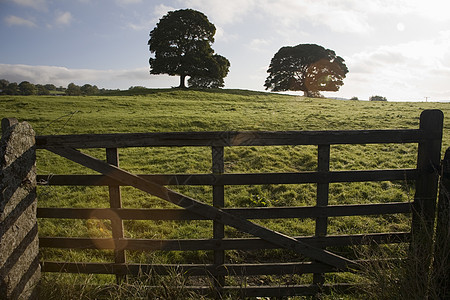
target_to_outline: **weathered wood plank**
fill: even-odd
[[[221,240],[215,239],[157,240],[151,239],[120,239],[116,244],[112,238],[91,238],[57,237],[39,237],[40,247],[47,248],[78,249],[116,249],[134,250],[153,251],[157,250],[170,251],[186,251],[209,250],[249,250],[272,249],[279,249],[280,247],[259,238],[243,238],[223,239]],[[379,233],[348,235],[331,235],[323,237],[308,236],[294,237],[296,239],[317,247],[339,247],[353,245],[364,245],[373,243],[380,244],[387,244],[404,243],[410,241],[410,232],[398,232],[396,233]]]
[[[330,162],[330,145],[318,145],[318,165],[317,172],[329,172]],[[329,190],[329,183],[317,183],[317,198],[316,207],[324,207],[328,206]],[[327,217],[318,216],[316,219],[316,223],[315,234],[318,236],[325,236],[327,232]]]
[[[112,236],[114,240],[115,244],[118,243],[118,240],[125,237],[124,236],[123,221],[118,216],[114,216],[110,219],[111,223]],[[121,190],[120,185],[109,185],[109,193],[110,207],[114,209],[115,208],[122,208],[121,194]],[[110,164],[119,167],[119,154],[117,148],[106,148],[106,161]],[[115,263],[126,263],[126,255],[125,251],[116,246],[114,250],[114,259]],[[116,279],[119,284],[121,280],[124,280],[123,276],[116,275]]]
[[[396,203],[371,204],[337,205],[322,207],[311,206],[305,207],[265,207],[243,208],[224,208],[223,211],[241,218],[252,219],[302,218],[328,217],[347,216],[372,215],[385,214],[410,213],[412,204],[408,202],[398,202]],[[117,216],[124,220],[209,220],[207,218],[183,209],[125,209],[91,208],[37,208],[37,218],[85,219],[93,218],[102,219],[110,219]]]
[[[339,269],[345,269],[349,266],[354,265],[353,261],[325,250],[319,249],[298,241],[286,235],[271,230],[242,218],[237,217],[217,208],[213,207],[149,181],[143,179],[137,176],[82,153],[74,149],[66,148],[47,148],[48,150],[110,177],[122,183],[128,184],[134,187],[189,210],[203,216],[230,226],[242,231],[261,238],[285,248],[290,249],[298,253],[335,267]]]
[[[37,148],[59,147],[82,148],[112,148],[135,147],[164,146],[221,146],[225,147],[232,146],[258,146],[281,145],[308,145],[331,144],[360,144],[383,143],[415,143],[428,138],[435,138],[439,137],[439,132],[426,132],[416,129],[405,129],[401,130],[354,130],[332,131],[281,131],[277,132],[265,131],[221,132],[182,132],[160,133],[129,133],[107,134],[96,134],[36,136],[36,142]]]
[[[329,172],[330,164],[330,145],[318,145],[318,165],[317,172]],[[317,194],[316,207],[324,207],[328,206],[329,194],[329,183],[317,183]],[[315,235],[320,237],[327,235],[328,222],[328,218],[323,216],[317,216],[315,221]],[[313,283],[322,285],[326,282],[323,273],[314,273],[313,278]]]
[[[267,184],[292,184],[315,183],[359,182],[372,181],[416,180],[419,175],[418,169],[394,169],[390,170],[366,170],[344,171],[316,172],[280,173],[240,174],[170,174],[136,175],[141,178],[162,185],[244,185]],[[118,185],[125,185],[104,175],[38,175],[37,180],[39,185],[72,185],[95,186]]]

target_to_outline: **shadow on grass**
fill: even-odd
[[[271,96],[275,94],[283,96],[291,96],[277,93],[273,93],[257,91],[246,90],[238,89],[210,89],[180,88],[177,87],[173,88],[152,88],[138,87],[134,87],[127,90],[111,91],[107,92],[101,95],[112,96],[130,96],[147,95],[176,92],[177,91],[195,91],[208,93],[219,94],[224,94],[246,96]]]

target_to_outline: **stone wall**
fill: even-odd
[[[37,205],[36,190],[36,172],[35,135],[33,130],[27,122],[19,123],[14,119],[2,119],[2,137],[0,143],[0,299],[36,299],[38,283],[40,279],[40,274],[37,221],[36,214]]]

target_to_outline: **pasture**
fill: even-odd
[[[425,109],[440,109],[448,117],[450,103],[405,103],[350,101],[319,99],[247,91],[227,90],[211,92],[169,90],[149,90],[139,95],[117,95],[93,97],[17,96],[0,96],[0,104],[4,117],[15,117],[21,121],[28,121],[39,135],[83,133],[206,131],[257,130],[281,131],[289,130],[401,129],[418,128],[419,114]],[[281,172],[314,171],[317,167],[317,149],[312,147],[273,146],[269,147],[237,147],[225,151],[225,173],[253,172]],[[121,167],[134,173],[151,174],[166,173],[208,173],[210,165],[210,150],[201,148],[179,148],[127,149],[121,152]],[[330,164],[330,170],[415,168],[417,147],[409,144],[395,145],[375,145],[332,146]],[[316,189],[315,185],[264,185],[227,187],[225,204],[230,207],[273,206],[300,206],[313,205]],[[395,182],[330,184],[330,204],[386,202],[404,202],[413,200],[414,190],[408,182]],[[210,238],[212,224],[206,221],[176,222],[126,221],[125,226],[126,236],[137,238]],[[107,187],[38,187],[38,207],[108,207]],[[329,234],[356,233],[368,228],[374,233],[387,229],[391,231],[408,231],[409,217],[399,214],[388,218],[376,216],[362,217],[329,218]],[[39,236],[107,237],[111,235],[110,223],[101,221],[45,220],[39,222]],[[128,253],[129,261],[177,263],[185,261],[200,263],[210,260],[210,252],[198,252]],[[37,168],[40,175],[65,174],[85,174],[91,171],[44,151],[38,151]],[[46,249],[42,254],[47,260],[109,261],[113,253],[106,251],[67,251]],[[281,221],[260,221],[264,226],[291,235],[313,235],[314,231],[313,220],[288,219]],[[123,206],[129,208],[165,208],[171,205],[130,188],[122,188]],[[265,259],[280,262],[291,253],[279,249],[255,252],[228,251],[227,259],[231,261],[257,261]],[[209,187],[197,186],[193,187],[176,187],[178,191],[210,204],[212,191]],[[449,121],[444,119],[443,150],[449,146]],[[226,228],[226,237],[241,237],[245,235],[231,228]],[[110,276],[96,276],[95,282],[110,282],[115,280]],[[98,157],[105,157],[104,153],[95,149],[88,151]],[[43,281],[52,282],[55,276],[48,273]],[[257,278],[270,283],[273,278]],[[341,249],[346,253],[352,249]],[[299,282],[305,279],[295,278]]]

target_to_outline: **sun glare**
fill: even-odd
[[[396,27],[397,27],[397,29],[398,31],[403,32],[405,29],[405,25],[403,23],[399,22]]]

